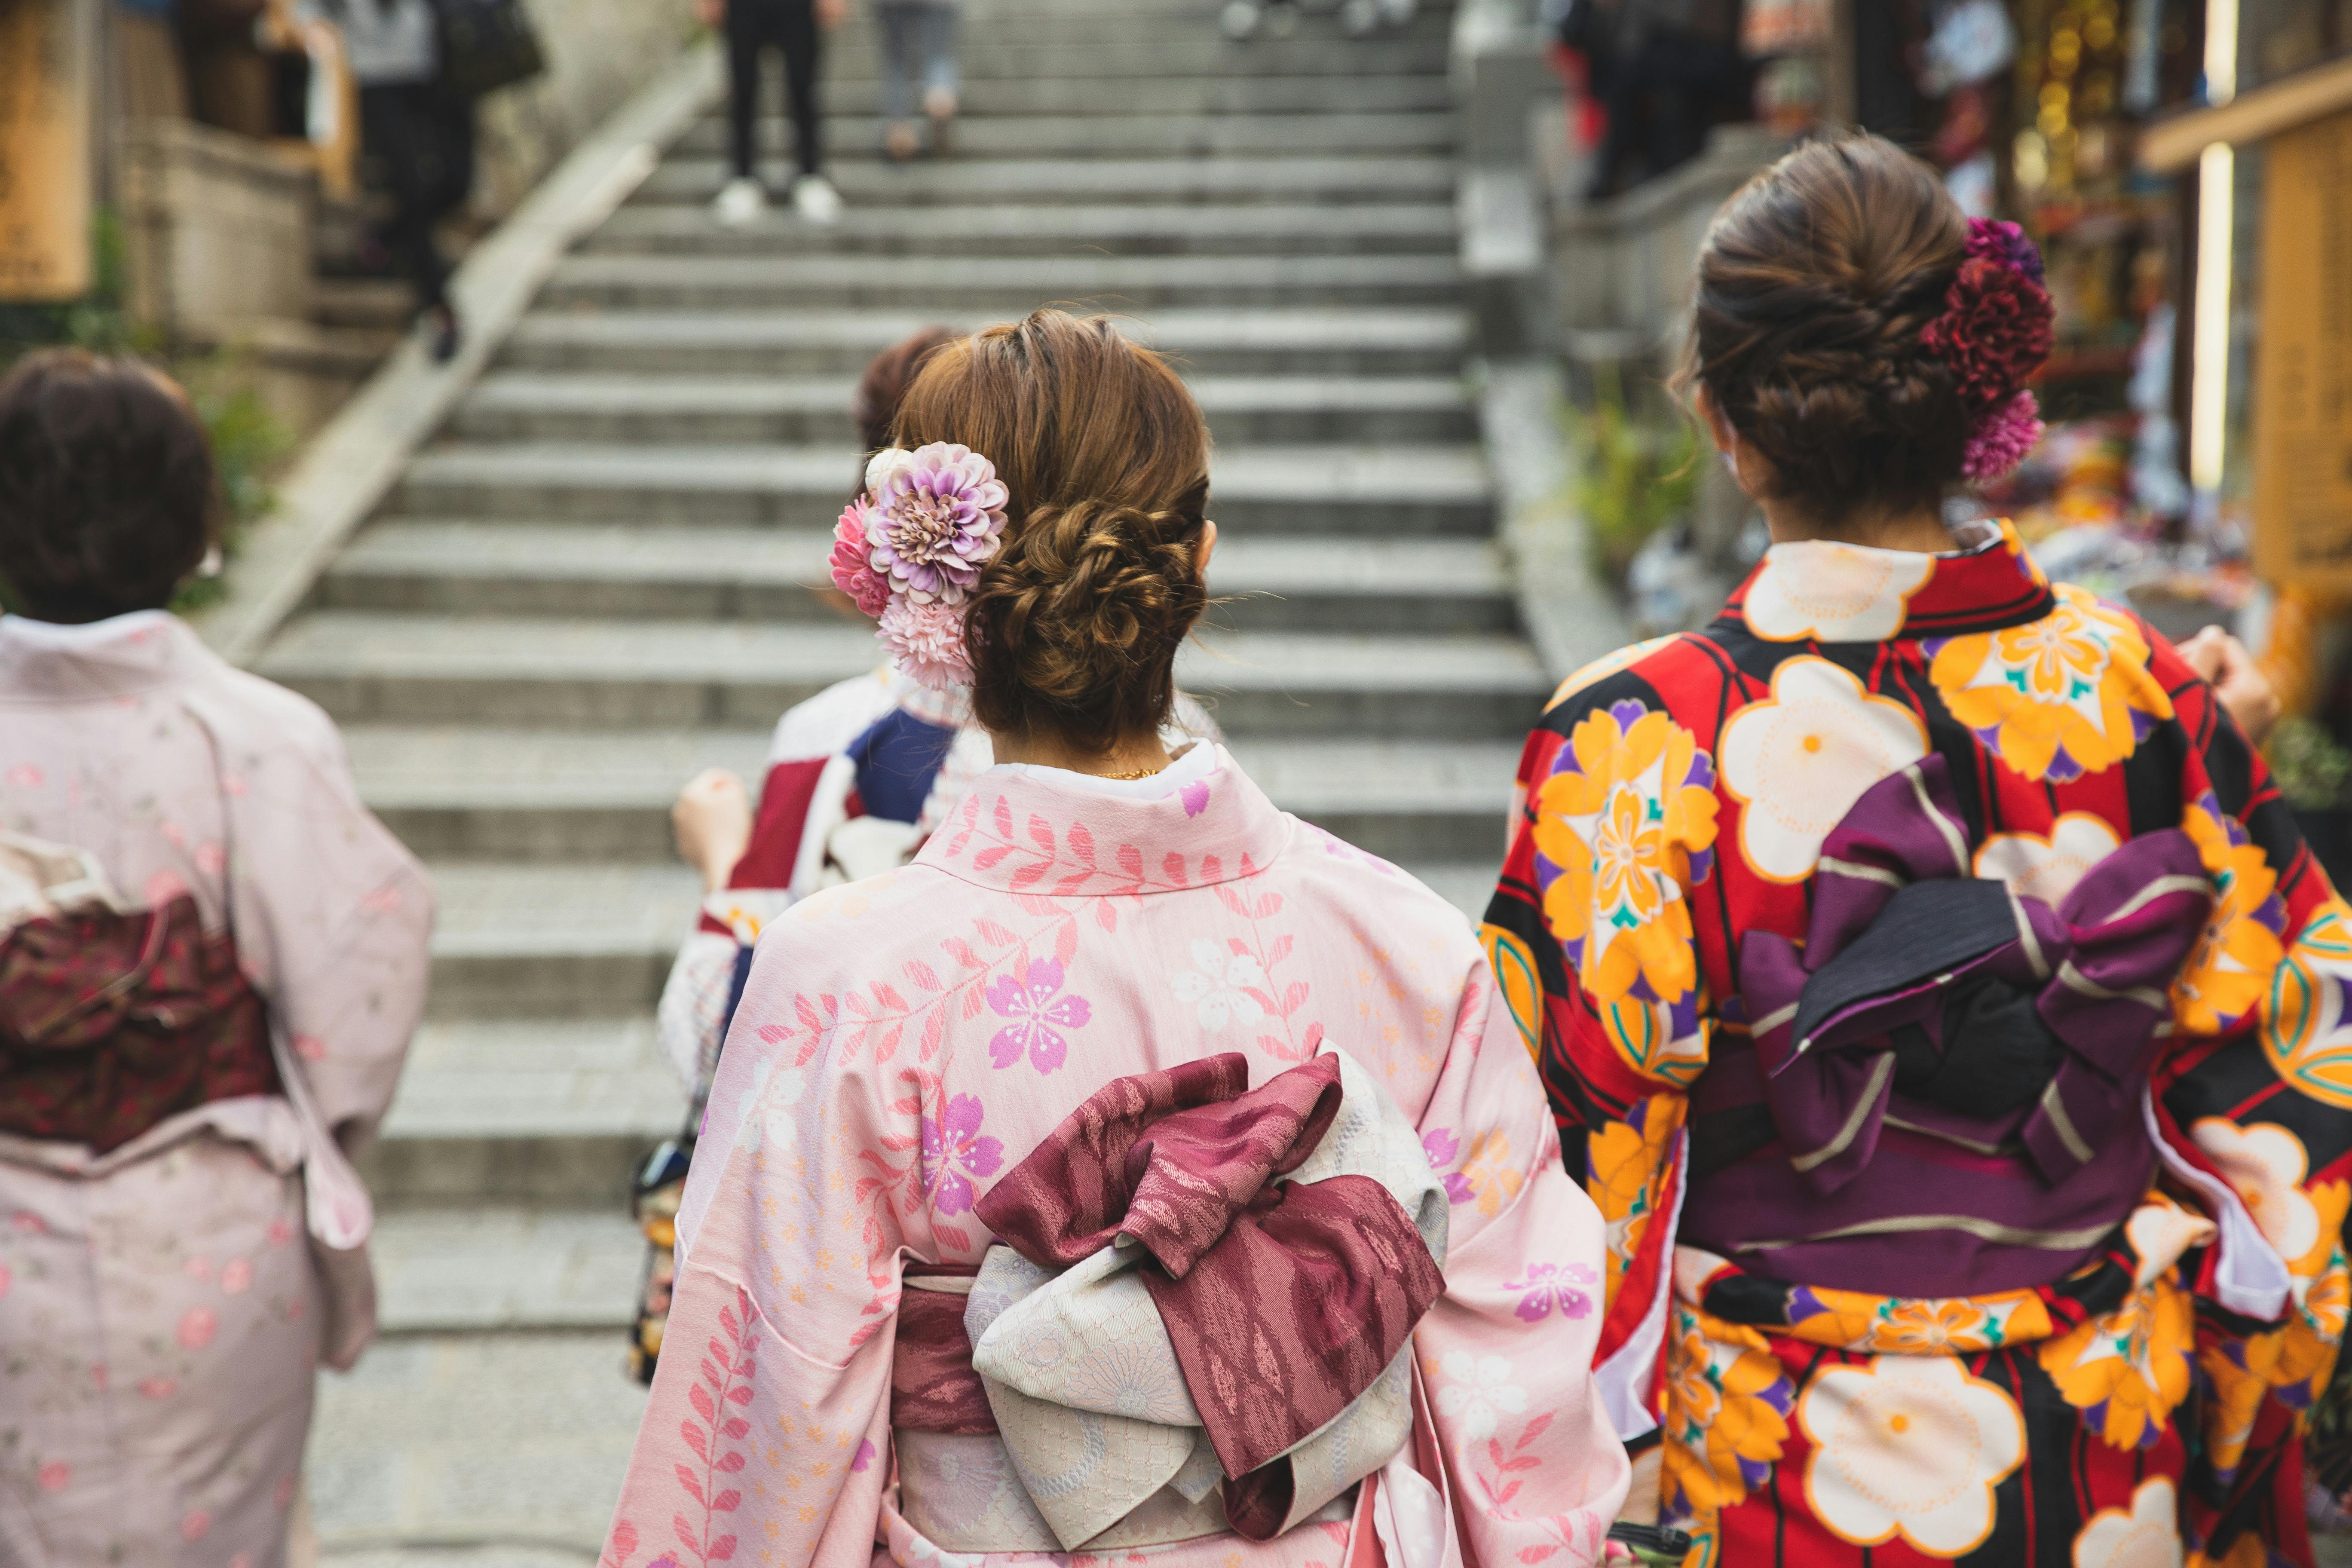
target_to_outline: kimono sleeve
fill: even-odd
[[[1463,1531],[1468,1565],[1596,1563],[1629,1486],[1629,1465],[1591,1373],[1599,1324],[1602,1224],[1592,1205],[1563,1168],[1532,1068],[1483,962],[1471,971],[1448,1056],[1421,1125],[1426,1149],[1463,1155],[1462,1170],[1446,1180],[1454,1204],[1444,1293],[1415,1331],[1415,1349],[1450,1493]]]
[[[1639,670],[1619,669],[1558,698],[1525,746],[1518,775],[1519,822],[1482,931],[1514,1035],[1538,1068],[1570,1171],[1581,1178],[1608,1230],[1597,1355],[1605,1400],[1626,1437],[1651,1429],[1685,1161],[1687,1089],[1707,1064],[1713,1026],[1688,898],[1712,877],[1717,807],[1713,761]],[[1632,853],[1612,864],[1612,849],[1621,844]]]
[[[839,1029],[838,996],[810,982],[829,968],[803,942],[813,928],[788,921],[763,938],[723,1051],[678,1219],[677,1272],[660,1360],[602,1561],[613,1568],[636,1568],[664,1557],[691,1564],[757,1558],[790,1568],[866,1568],[889,1465],[889,1398],[902,1247],[935,1256],[919,1194],[917,1109],[885,1090],[873,1062],[854,1060],[860,1031]]]

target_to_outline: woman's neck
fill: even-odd
[[[1158,734],[1149,732],[1123,740],[1100,754],[1074,746],[1060,736],[990,731],[995,763],[1046,766],[1104,777],[1145,776],[1167,767],[1172,759]]]
[[[1937,509],[1861,508],[1829,522],[1793,510],[1784,503],[1768,500],[1760,503],[1772,541],[1777,543],[1816,540],[1838,542],[1887,550],[1933,553],[1954,550],[1958,543]]]

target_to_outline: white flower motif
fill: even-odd
[[[755,1070],[752,1082],[740,1101],[737,1127],[737,1142],[745,1152],[758,1154],[765,1144],[780,1153],[790,1153],[797,1145],[796,1110],[806,1085],[804,1070],[795,1068],[779,1068],[774,1058],[762,1060]]]
[[[1806,1496],[1818,1519],[1841,1539],[1858,1545],[1875,1545],[1897,1536],[1928,1555],[1955,1558],[1975,1548],[1990,1533],[1995,1515],[1994,1488],[2021,1463],[2025,1447],[2021,1415],[2007,1394],[1992,1384],[1969,1376],[1957,1356],[1897,1354],[1874,1358],[1867,1366],[1835,1366],[1820,1372],[1800,1399],[1797,1415],[1811,1447],[1805,1472]]]
[[[2072,1552],[2074,1568],[2179,1568],[2184,1561],[2174,1485],[2168,1478],[2155,1477],[2141,1483],[2134,1491],[2130,1510],[2113,1508],[2098,1510],[2077,1536]]]
[[[1170,983],[1178,1001],[1193,1006],[1202,1027],[1219,1031],[1237,1021],[1244,1026],[1256,1024],[1264,1016],[1264,1008],[1250,991],[1266,992],[1269,982],[1265,971],[1255,957],[1230,950],[1206,939],[1195,939],[1191,949],[1195,969],[1178,973]]]
[[[2189,1248],[2210,1242],[2218,1230],[2214,1223],[2175,1204],[2150,1199],[2134,1212],[2126,1225],[2126,1238],[2138,1259],[2135,1287],[2145,1288],[2159,1274],[2171,1268]]]
[[[1785,660],[1773,674],[1769,698],[1738,710],[1722,732],[1718,758],[1727,787],[1740,800],[1739,842],[1742,854],[1760,877],[1779,882],[1798,882],[1813,873],[1823,840],[1868,787],[1926,754],[1926,731],[1915,713],[1899,703],[1869,694],[1856,677],[1823,658],[1806,656]]]
[[[1465,1352],[1452,1352],[1441,1359],[1440,1369],[1446,1381],[1436,1394],[1438,1412],[1454,1423],[1457,1435],[1465,1442],[1478,1442],[1495,1436],[1501,1415],[1521,1413],[1527,1406],[1527,1392],[1510,1382],[1513,1367],[1509,1360],[1497,1356],[1475,1357]]]
[[[2059,816],[2048,837],[2024,832],[1995,834],[1977,852],[1972,871],[1979,878],[2003,881],[2018,895],[2035,898],[2054,907],[2066,897],[2092,868],[2119,847],[2118,835],[2104,821],[2091,813],[2073,812]]]
[[[2262,1235],[2289,1265],[2305,1257],[2321,1240],[2321,1224],[2316,1207],[2300,1187],[2307,1170],[2307,1154],[2299,1139],[2284,1127],[2264,1122],[2245,1128],[2221,1118],[2205,1118],[2192,1125],[2190,1136],[2238,1193]]]
[[[1750,630],[1768,640],[1882,641],[1893,637],[1901,626],[1909,596],[1929,579],[1935,558],[1926,553],[1890,551],[1827,541],[1805,541],[1772,545],[1747,590],[1742,609]]]

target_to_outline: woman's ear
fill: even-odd
[[[1217,523],[1212,520],[1204,520],[1198,546],[1196,567],[1205,583],[1209,563],[1217,542],[1219,531]]]
[[[1752,497],[1758,492],[1743,468],[1749,454],[1728,417],[1708,388],[1701,384],[1693,395],[1693,407],[1706,426],[1711,438],[1729,473],[1743,492]]]

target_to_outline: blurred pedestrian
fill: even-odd
[[[771,47],[782,54],[799,174],[789,192],[795,212],[810,222],[829,225],[838,220],[842,204],[838,191],[824,174],[819,91],[822,33],[837,26],[845,14],[846,0],[698,0],[698,13],[707,25],[724,29],[728,57],[730,177],[713,202],[716,217],[730,227],[753,223],[769,205],[768,191],[756,175],[762,58]]]
[[[325,18],[341,29],[360,98],[362,154],[373,184],[390,195],[394,214],[381,235],[393,262],[413,284],[418,313],[428,331],[428,348],[436,362],[446,363],[461,345],[460,323],[446,289],[449,270],[435,236],[437,224],[462,206],[471,193],[476,162],[475,100],[446,85],[432,0],[300,0],[297,16]]]
[[[297,1494],[318,1362],[348,1368],[374,1331],[370,1198],[347,1158],[383,1115],[425,999],[432,897],[419,866],[359,802],[336,730],[313,704],[226,663],[165,606],[215,542],[216,479],[204,433],[178,389],[138,363],[53,350],[21,362],[0,389],[0,1561],[15,1568],[97,1568],[97,1564],[278,1563]]]
[[[935,155],[947,152],[952,121],[959,109],[959,76],[956,51],[961,0],[876,0],[875,13],[882,50],[882,109],[887,122],[885,148],[892,158],[902,164],[915,156],[921,144],[914,121],[918,88],[921,111],[930,127],[930,149]]]

